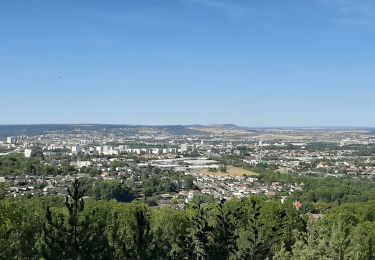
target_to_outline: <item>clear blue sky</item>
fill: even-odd
[[[375,126],[375,1],[370,0],[153,0],[0,0],[0,124],[37,123],[97,123],[152,124],[233,123],[249,126]]]

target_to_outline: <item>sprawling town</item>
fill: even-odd
[[[6,197],[28,197],[48,195],[66,196],[69,185],[77,178],[85,178],[100,181],[113,180],[125,185],[131,190],[135,199],[146,199],[150,206],[183,208],[194,199],[217,199],[243,198],[255,194],[284,200],[297,191],[303,191],[303,183],[279,181],[266,182],[262,178],[262,172],[269,171],[280,174],[313,175],[322,177],[333,176],[337,178],[373,178],[375,174],[375,135],[371,130],[361,129],[250,129],[233,125],[193,126],[172,126],[162,127],[140,126],[71,125],[52,128],[47,126],[40,132],[29,133],[20,126],[12,135],[3,136],[0,142],[0,158],[15,157],[30,162],[19,172],[6,172],[6,167],[2,168],[0,182],[6,184]],[[34,159],[42,164],[38,169],[31,163]],[[3,135],[10,133],[3,131]],[[6,166],[6,161],[1,163]]]
[[[0,260],[338,260],[375,260],[375,50],[375,0],[192,0],[114,1],[92,0],[0,0]]]

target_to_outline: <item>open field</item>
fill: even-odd
[[[207,169],[201,170],[197,170],[196,173],[203,176],[205,175],[218,176],[229,176],[233,177],[240,176],[248,176],[246,177],[255,176],[259,176],[259,174],[242,168],[237,167],[233,167],[229,166],[226,173],[220,172],[221,171],[216,172],[212,172]]]

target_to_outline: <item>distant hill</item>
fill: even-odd
[[[240,126],[233,124],[214,124],[210,125],[188,125],[185,127],[198,129],[201,128],[213,128],[227,130],[249,130],[249,128],[247,127]]]
[[[171,126],[157,126],[153,128],[155,128],[162,131],[172,135],[204,135],[207,134],[203,132],[198,130],[191,129],[187,127],[179,125],[173,125]]]
[[[280,130],[311,131],[322,131],[355,130],[362,130],[369,131],[369,133],[375,135],[375,128],[367,127],[309,127],[245,127],[232,124],[224,124],[202,125],[198,124],[194,125],[129,125],[103,124],[37,124],[35,125],[0,125],[0,139],[9,136],[29,135],[27,136],[39,135],[54,132],[62,132],[71,133],[85,131],[94,131],[125,132],[129,134],[134,134],[142,130],[148,129],[162,133],[172,135],[207,135],[207,131],[203,130],[209,128],[227,130],[239,130],[253,132],[275,131]]]
[[[152,129],[155,131],[159,131],[166,134],[175,135],[204,135],[205,133],[201,131],[187,128],[187,127],[179,125],[156,126],[136,125],[123,125],[101,124],[40,124],[36,125],[0,125],[0,137],[3,138],[7,136],[11,136],[28,135],[28,136],[39,135],[54,132],[64,132],[68,133],[82,131],[108,131],[112,132],[123,131],[136,133],[138,131],[146,129]]]
[[[375,128],[366,128],[366,130],[370,132],[371,135],[375,135]]]
[[[211,125],[211,127],[223,129],[233,130],[238,129],[242,129],[243,127],[238,126],[234,124],[215,124]]]

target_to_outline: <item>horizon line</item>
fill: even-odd
[[[291,128],[322,129],[339,128],[343,129],[348,128],[375,128],[375,126],[345,125],[315,125],[295,126],[291,125],[285,126],[276,126],[278,125],[270,126],[259,125],[257,126],[249,126],[232,123],[223,123],[203,124],[199,123],[187,124],[148,124],[140,123],[142,124],[122,123],[9,123],[0,123],[0,126],[38,126],[49,125],[82,126],[92,126],[97,125],[110,126],[143,126],[147,127],[168,126],[181,126],[185,127],[192,126],[233,126],[245,128],[287,128]]]

